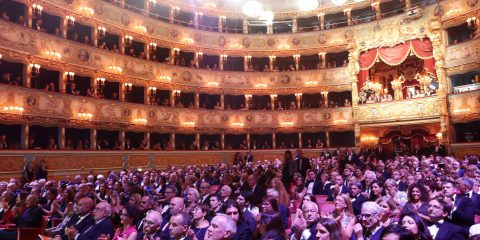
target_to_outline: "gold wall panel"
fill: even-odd
[[[361,123],[388,122],[394,121],[411,120],[437,118],[441,116],[441,100],[435,96],[431,97],[427,97],[423,98],[389,102],[366,104],[358,105],[358,121]]]
[[[190,153],[183,153],[167,155],[155,155],[154,160],[155,166],[160,168],[168,165],[179,166],[205,165],[204,164],[214,165],[225,162],[223,160],[224,155],[222,152],[212,153],[192,152]],[[233,157],[232,160],[228,160],[233,162]]]
[[[445,57],[445,67],[450,68],[475,62],[480,62],[480,38],[472,40],[447,47]]]
[[[144,154],[140,155],[133,155],[133,154],[128,156],[128,163],[130,168],[139,167],[147,167],[149,164],[148,157],[149,156]]]
[[[15,172],[22,171],[25,163],[24,158],[24,156],[18,156],[4,155],[0,155],[0,162],[1,170],[0,172]]]
[[[449,113],[451,118],[453,122],[468,122],[478,120],[480,119],[480,91],[474,91],[472,92],[467,92],[463,93],[451,94],[448,97],[449,103]]]
[[[456,143],[451,145],[452,152],[454,153],[457,158],[461,158],[466,155],[480,155],[480,144],[476,143]]]
[[[68,155],[70,154],[46,155],[38,154],[35,159],[35,161],[45,160],[47,165],[50,170],[94,170],[97,168],[102,169],[117,168],[121,168],[123,164],[123,155],[115,155],[83,154]]]

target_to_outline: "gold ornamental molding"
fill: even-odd
[[[45,91],[6,85],[1,85],[0,90],[0,108],[10,104],[8,96],[12,96],[15,104],[24,108],[23,114],[17,117],[2,113],[0,117],[10,122],[22,122],[25,117],[29,123],[53,126],[58,126],[60,122],[62,126],[84,126],[95,129],[99,128],[106,129],[126,129],[134,131],[149,131],[158,129],[168,131],[173,130],[180,132],[225,132],[244,133],[251,130],[256,132],[257,128],[262,131],[297,132],[303,129],[331,129],[344,130],[353,129],[352,108],[348,107],[320,109],[290,110],[279,111],[269,110],[254,110],[250,111],[240,110],[233,111],[178,108],[163,107],[114,101],[57,93],[45,92]],[[86,112],[93,114],[87,120],[78,114]],[[133,121],[138,118],[145,119],[145,122],[139,123]],[[236,126],[232,123],[241,123],[241,126]],[[286,122],[291,124],[285,125]]]
[[[474,65],[480,63],[480,37],[475,39],[446,47],[445,56],[445,67],[447,68],[447,72],[454,72],[458,69],[463,67],[467,68],[470,65]]]
[[[475,121],[480,119],[480,91],[473,91],[471,92],[448,94],[449,108],[448,110],[450,115],[451,121],[455,123],[468,122]]]
[[[441,99],[435,96],[429,97],[414,99],[379,103],[365,104],[358,105],[358,122],[362,124],[382,122],[393,122],[413,120],[440,118],[442,112],[441,109]]]

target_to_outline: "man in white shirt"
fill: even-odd
[[[354,227],[354,231],[358,240],[380,240],[384,228],[381,223],[380,219],[383,211],[381,207],[375,202],[368,201],[368,202],[363,203],[361,212],[360,217],[360,223],[357,223]]]
[[[432,199],[428,204],[428,215],[431,222],[428,223],[428,229],[434,240],[451,239],[456,240],[465,239],[462,228],[453,224],[443,221],[449,214],[452,208],[451,205],[442,199]]]

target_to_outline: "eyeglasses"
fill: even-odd
[[[360,219],[364,219],[368,220],[377,215],[378,214],[360,214],[359,217]]]

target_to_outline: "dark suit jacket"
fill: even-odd
[[[153,235],[153,239],[160,238],[162,238],[163,235],[161,231],[159,231]],[[142,231],[139,231],[137,235],[137,236],[136,240],[143,240],[144,235]]]
[[[29,208],[25,209],[23,213],[22,213],[14,220],[15,224],[19,227],[24,227],[37,228],[41,226],[43,211],[37,206],[36,206]]]
[[[325,190],[327,190],[327,194],[328,196],[327,201],[334,201],[335,196],[334,195],[333,189],[329,188],[327,189]],[[350,193],[350,189],[346,186],[343,185],[339,194],[348,194]]]
[[[316,237],[316,226],[317,224],[315,223],[309,226],[306,227],[309,229],[309,230],[311,234],[309,238],[307,239],[310,240],[314,240],[316,239],[315,235]],[[293,235],[297,232],[297,227],[293,226],[291,229],[291,235],[287,238],[290,239],[291,239]]]
[[[280,203],[278,203],[279,211],[282,218],[282,219],[284,226],[286,226],[288,225],[288,221],[290,216],[288,215],[290,215],[288,207]]]
[[[474,205],[476,208],[475,214],[480,215],[480,195],[474,192],[472,192],[472,194],[471,199],[474,204]]]
[[[400,181],[400,183],[398,185],[398,190],[401,191],[407,191],[408,187],[408,184],[404,182]]]
[[[381,236],[383,232],[384,228],[383,225],[380,229],[371,236],[370,240],[380,240],[382,239]]]
[[[308,158],[302,157],[301,159],[295,160],[295,161],[297,165],[298,172],[304,177],[306,176],[306,171],[311,168],[310,162]],[[300,165],[300,161],[302,161],[301,168]]]
[[[439,228],[439,230],[436,235],[434,240],[462,240],[467,239],[462,235],[463,230],[462,228],[457,226],[457,225],[446,222],[443,222]]]
[[[68,222],[66,225],[66,227],[74,226],[76,230],[80,233],[87,229],[89,227],[96,223],[95,222],[92,214],[88,214],[88,216],[87,216],[79,222],[78,222],[80,218],[79,216],[75,214]],[[68,239],[68,238],[65,234],[64,230],[62,230],[59,234],[62,238],[63,239]]]
[[[266,194],[264,189],[258,184],[257,184],[253,190],[254,195],[255,199],[255,203],[252,203],[255,205],[260,204],[262,200],[262,199],[265,195]]]
[[[308,185],[313,181],[314,181],[314,183],[312,191],[313,195],[321,195],[325,194],[323,187],[324,187],[322,181],[321,183],[320,179],[317,178],[314,180],[310,180],[305,183],[305,188],[308,188]]]
[[[352,198],[352,205],[354,213],[357,217],[361,212],[362,204],[367,201],[366,197],[362,194],[359,194],[356,198],[354,202]]]
[[[92,240],[96,239],[102,235],[106,235],[113,236],[114,232],[113,226],[112,222],[110,218],[106,218],[99,223],[95,223],[95,224],[87,228],[79,234],[78,238],[75,239],[78,240]]]
[[[239,222],[239,224],[237,224],[237,230],[234,236],[233,235],[233,240],[248,240],[253,239],[253,233],[247,223],[243,222]]]
[[[456,196],[461,198],[459,201],[457,208],[452,213],[452,217],[450,222],[463,227],[468,228],[472,225],[474,224],[474,217],[476,208],[475,207],[473,202],[470,198],[463,196]]]

